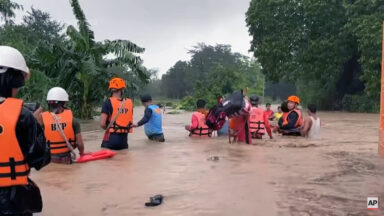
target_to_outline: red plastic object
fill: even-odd
[[[106,150],[102,150],[90,153],[85,154],[79,157],[76,162],[78,163],[82,163],[90,161],[104,159],[108,158],[113,157],[116,153],[110,150],[104,149]]]

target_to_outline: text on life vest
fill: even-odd
[[[51,124],[51,131],[56,131],[57,129],[57,125],[55,124]],[[59,123],[59,125],[60,125],[62,130],[64,130],[67,125],[66,123]]]

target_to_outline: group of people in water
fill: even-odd
[[[321,126],[319,117],[316,116],[317,109],[315,105],[311,104],[307,107],[308,117],[304,118],[300,109],[298,108],[300,104],[300,98],[294,95],[291,96],[278,107],[278,110],[275,114],[271,108],[271,104],[266,103],[266,111],[260,107],[261,101],[259,97],[252,95],[247,99],[251,105],[248,115],[239,115],[230,117],[226,124],[229,124],[218,131],[217,135],[228,135],[231,143],[231,138],[237,142],[246,142],[250,144],[252,139],[262,139],[265,134],[267,133],[270,139],[273,139],[273,132],[282,134],[284,136],[303,136],[312,139],[320,139],[320,128]],[[206,125],[206,118],[208,113],[205,107],[206,102],[201,99],[196,102],[197,109],[192,116],[191,124],[186,126],[185,129],[189,131],[191,137],[212,137],[215,132]]]
[[[30,71],[22,54],[15,48],[8,46],[0,46],[0,216],[7,215],[29,216],[36,212],[42,212],[42,200],[39,188],[29,177],[30,167],[39,170],[51,162],[66,164],[72,164],[76,155],[74,149],[78,149],[80,157],[86,154],[82,137],[79,120],[73,117],[72,111],[66,107],[69,97],[68,93],[61,87],[54,87],[49,90],[46,97],[48,110],[44,112],[42,107],[32,109],[24,104],[23,100],[15,98],[19,90],[24,86],[25,82],[30,76]],[[138,123],[133,123],[133,105],[131,99],[123,97],[123,92],[126,87],[125,81],[120,78],[112,78],[109,83],[110,96],[102,106],[100,117],[100,127],[105,130],[105,136],[101,143],[101,147],[115,150],[128,149],[128,133],[132,133],[133,128],[144,125],[144,130],[149,139],[160,142],[165,141],[162,129],[162,113],[158,105],[153,105],[151,96],[147,94],[141,96],[142,103],[145,107],[144,117]]]
[[[46,97],[48,108],[44,113],[41,107],[35,110],[31,110],[23,106],[23,100],[14,98],[31,74],[23,56],[18,50],[8,46],[0,46],[0,201],[0,215],[31,215],[42,210],[42,201],[40,191],[37,185],[29,178],[30,168],[40,169],[51,162],[70,164],[74,161],[74,149],[78,148],[79,156],[86,154],[79,121],[73,117],[72,111],[66,107],[69,97],[68,93],[61,87],[54,87],[49,90]],[[308,106],[309,117],[304,119],[298,107],[300,103],[299,97],[291,96],[281,106],[275,115],[268,104],[266,111],[259,107],[261,100],[255,96],[250,96],[249,101],[252,105],[249,114],[230,118],[228,122],[229,128],[227,132],[228,136],[239,142],[244,141],[246,137],[261,139],[267,133],[272,140],[272,132],[278,132],[284,135],[301,135],[314,138],[320,134],[320,121],[316,114],[316,108],[313,104]],[[145,133],[149,140],[163,143],[165,140],[162,128],[162,111],[158,105],[153,104],[151,96],[147,94],[141,95],[141,101],[145,109],[143,118],[135,124],[133,120],[133,102],[128,98],[122,97],[126,84],[122,78],[112,78],[109,83],[110,96],[102,105],[100,117],[100,127],[106,131],[100,147],[115,150],[128,149],[128,134],[133,132],[133,128],[144,126]],[[206,102],[201,99],[196,102],[197,110],[192,115],[191,124],[185,127],[192,137],[211,137],[213,132],[206,124],[207,111],[205,108]],[[278,125],[273,125],[268,122],[274,119],[278,121]]]

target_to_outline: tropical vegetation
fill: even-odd
[[[108,94],[108,82],[111,77],[116,76],[122,77],[126,80],[129,94],[133,95],[149,81],[150,73],[143,65],[143,61],[137,54],[143,53],[145,49],[128,40],[112,40],[96,41],[94,34],[77,0],[70,1],[78,26],[66,26],[52,19],[49,14],[33,8],[24,16],[22,23],[16,25],[12,20],[15,16],[14,10],[23,8],[21,6],[8,0],[0,0],[0,14],[4,24],[0,26],[0,44],[13,46],[24,54],[32,75],[26,86],[21,92],[20,96],[29,101],[39,102],[45,104],[45,96],[50,87],[59,86],[65,88],[70,95],[70,107],[75,111],[76,115],[82,118],[91,118],[95,108],[101,104]]]
[[[384,17],[384,0],[297,0],[293,1],[277,0],[252,0],[246,15],[246,22],[249,28],[249,32],[252,37],[251,49],[262,66],[262,71],[268,81],[287,81],[295,84],[299,94],[305,103],[314,103],[324,109],[345,109],[357,111],[362,111],[359,107],[366,102],[364,111],[377,111],[380,93],[381,53],[382,29]]]

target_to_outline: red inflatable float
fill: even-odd
[[[79,157],[76,162],[78,163],[82,163],[90,161],[104,159],[108,158],[113,157],[116,153],[110,150],[104,149],[106,150],[102,150],[90,153],[87,153]]]

